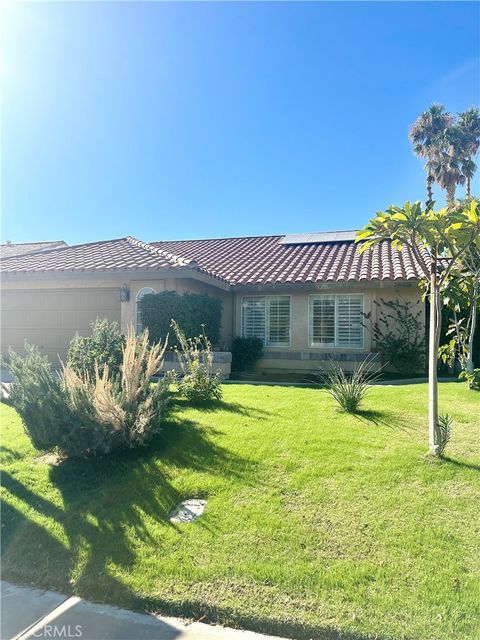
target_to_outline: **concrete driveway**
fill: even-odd
[[[77,597],[69,597],[53,592],[26,587],[20,587],[4,581],[0,581],[1,597],[1,640],[11,640],[50,639],[56,638],[86,640],[279,640],[264,635],[196,622],[188,624],[177,618],[160,617],[137,613],[105,605],[89,603]]]

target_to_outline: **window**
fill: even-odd
[[[310,297],[309,321],[310,341],[311,346],[315,346],[327,348],[344,348],[348,349],[363,348],[364,344],[364,334],[362,322],[363,306],[363,294],[346,295],[316,295]]]
[[[266,346],[289,346],[290,342],[290,296],[250,296],[242,298],[242,337],[257,337],[261,339]]]
[[[155,292],[152,288],[148,287],[144,287],[137,292],[136,299],[136,331],[139,335],[143,330],[143,326],[141,320],[141,316],[139,302],[145,295],[151,294],[155,294]]]

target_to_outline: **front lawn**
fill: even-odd
[[[372,389],[361,415],[354,417],[340,413],[325,391],[317,389],[238,385],[224,385],[224,402],[213,410],[194,410],[180,400],[174,402],[170,424],[149,447],[104,459],[56,464],[33,449],[13,408],[1,406],[3,441],[3,578],[124,606],[193,617],[297,638],[455,640],[480,638],[480,517],[480,393],[467,391],[464,385],[449,383],[440,385],[440,407],[455,417],[454,433],[444,461],[426,459],[426,384]],[[204,515],[193,524],[170,524],[166,516],[177,502],[190,496],[209,499]]]

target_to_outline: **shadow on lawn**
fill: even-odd
[[[441,460],[444,463],[455,466],[476,471],[480,471],[480,465],[476,464],[454,459],[448,456],[442,455]]]
[[[169,479],[170,466],[203,471],[228,477],[238,477],[251,473],[252,462],[235,455],[215,444],[197,424],[191,422],[165,424],[165,430],[145,447],[117,453],[108,457],[84,460],[68,460],[49,469],[49,480],[59,491],[63,500],[63,509],[34,492],[7,471],[2,474],[2,484],[9,493],[25,504],[25,513],[10,506],[3,513],[3,566],[5,577],[77,594],[90,599],[143,609],[143,601],[114,575],[115,566],[127,571],[136,561],[136,541],[148,542],[148,547],[160,555],[164,553],[163,528],[152,530],[146,524],[153,519],[182,533],[182,528],[169,522],[168,514],[179,501],[188,497],[203,497],[181,495]],[[43,515],[58,522],[58,539],[39,525]],[[205,519],[200,518],[195,525],[211,530]],[[60,541],[64,534],[67,545]]]
[[[373,424],[377,426],[385,426],[394,429],[398,429],[407,433],[416,430],[412,427],[407,427],[401,419],[400,417],[393,413],[387,411],[383,411],[366,409],[358,409],[356,412],[351,414],[353,416],[357,419],[367,424]]]
[[[298,622],[289,622],[266,617],[259,617],[242,613],[229,607],[209,606],[199,600],[186,600],[178,604],[165,600],[157,599],[144,602],[144,608],[151,612],[160,612],[164,615],[184,617],[203,620],[210,624],[222,623],[222,625],[236,627],[246,630],[251,630],[260,633],[298,640],[368,640],[374,637],[378,640],[387,640],[387,637],[380,635],[366,635],[360,632],[341,630],[328,626],[305,624]],[[405,636],[403,640],[413,640],[409,637]]]
[[[186,398],[176,397],[171,400],[171,410],[187,408],[196,408],[206,412],[225,411],[231,413],[235,413],[260,420],[270,416],[271,412],[255,407],[251,407],[235,402],[226,402],[222,400],[214,400],[202,403],[196,406],[191,404]]]

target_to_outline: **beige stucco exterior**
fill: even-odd
[[[243,296],[260,295],[290,295],[290,344],[286,346],[265,346],[264,355],[257,367],[261,371],[281,371],[312,372],[327,365],[330,355],[345,354],[353,359],[342,361],[342,366],[347,370],[356,366],[353,357],[356,353],[361,360],[367,354],[375,350],[371,334],[365,327],[363,331],[363,348],[355,349],[321,348],[310,343],[309,299],[314,294],[363,294],[363,310],[365,314],[371,313],[374,323],[379,313],[379,307],[373,301],[377,301],[382,307],[382,299],[386,301],[398,299],[411,302],[414,310],[420,310],[420,319],[424,327],[425,321],[425,310],[419,287],[416,283],[395,284],[390,282],[346,285],[342,284],[320,285],[309,287],[296,286],[271,288],[261,287],[236,293],[235,310],[235,335],[241,335],[242,300]]]
[[[86,335],[90,334],[90,325],[98,316],[117,321],[123,332],[136,318],[136,295],[141,289],[147,287],[157,292],[172,290],[182,293],[186,291],[208,294],[222,299],[222,316],[220,348],[229,350],[233,336],[241,334],[241,303],[243,295],[290,295],[291,340],[288,346],[265,348],[265,356],[259,364],[260,369],[266,371],[291,371],[302,372],[313,371],[325,365],[326,360],[319,360],[320,354],[350,353],[365,354],[374,350],[369,332],[365,329],[363,349],[342,350],[313,347],[309,342],[309,295],[321,293],[362,293],[364,302],[364,312],[376,317],[377,307],[373,301],[401,299],[409,300],[418,305],[423,317],[424,309],[420,291],[416,283],[357,283],[348,286],[336,284],[308,286],[302,285],[246,288],[232,292],[226,284],[185,269],[172,277],[172,272],[120,272],[97,274],[16,275],[2,280],[1,294],[1,347],[4,354],[10,346],[21,352],[25,339],[37,345],[55,362],[66,357],[69,343],[74,334]],[[130,301],[120,302],[120,290],[125,283],[130,292]],[[353,360],[346,360],[345,368],[351,368]]]
[[[139,290],[147,286],[157,292],[172,290],[182,293],[186,291],[209,294],[222,299],[222,317],[220,346],[229,348],[231,343],[233,316],[233,298],[231,292],[194,277],[187,272],[175,278],[163,273],[85,275],[28,276],[2,279],[0,305],[1,317],[1,350],[4,355],[11,346],[15,351],[22,352],[25,340],[36,345],[55,363],[66,358],[69,343],[75,334],[90,335],[90,324],[98,317],[105,317],[118,323],[122,331],[126,331],[128,324],[136,322],[136,297]],[[131,294],[128,302],[120,302],[120,290],[125,283]]]

